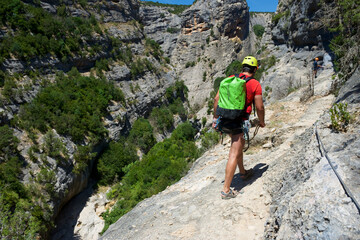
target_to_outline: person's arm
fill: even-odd
[[[216,114],[216,110],[218,105],[219,97],[219,91],[218,91],[214,99],[214,105],[213,114],[214,118],[218,118],[218,116]]]
[[[212,127],[215,128],[216,124],[216,120],[218,117],[216,114],[216,110],[218,105],[219,95],[219,91],[218,91],[214,99],[214,105],[213,116],[213,120]]]
[[[255,99],[254,97],[256,111],[259,119],[259,124],[261,128],[265,127],[265,111],[263,102],[262,95],[255,95]]]

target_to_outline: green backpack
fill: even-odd
[[[236,75],[226,78],[220,83],[219,92],[219,97],[218,106],[216,110],[217,115],[227,119],[235,119],[242,116],[246,116],[246,105],[245,107],[246,99],[246,84],[249,80],[253,79],[252,77],[244,78],[247,76],[244,75],[240,77],[237,73]]]

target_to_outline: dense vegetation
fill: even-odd
[[[140,2],[144,5],[152,6],[163,7],[167,7],[169,12],[175,14],[179,15],[185,10],[191,6],[192,5],[184,5],[170,4],[166,4],[150,1],[145,1],[143,0]]]
[[[97,169],[99,173],[99,184],[104,185],[108,185],[112,184],[122,178],[124,174],[123,168],[139,159],[137,155],[136,156],[136,151],[135,146],[128,142],[124,139],[119,140],[121,141],[116,142],[112,142],[107,150],[101,157],[98,162]]]
[[[163,190],[168,186],[179,180],[187,171],[191,162],[198,157],[199,152],[193,140],[195,132],[190,123],[183,123],[173,132],[171,138],[165,140],[156,144],[141,161],[137,161],[125,168],[126,174],[120,183],[119,183],[112,188],[109,197],[119,199],[111,211],[104,212],[105,225],[103,232],[113,223],[117,221],[120,217],[132,209],[138,202]]]
[[[19,156],[17,149],[18,139],[13,135],[13,131],[6,125],[0,127],[0,193],[0,235],[1,239],[36,239],[40,235],[44,236],[51,225],[51,210],[47,203],[49,194],[42,194],[42,189],[47,188],[51,188],[51,180],[52,172],[42,169],[36,180],[26,186],[19,181],[22,173],[21,169],[24,163]]]
[[[50,54],[55,55],[63,61],[77,53],[81,54],[84,49],[84,42],[92,38],[92,34],[96,32],[102,34],[99,26],[94,16],[87,19],[67,16],[64,5],[58,8],[58,13],[55,17],[41,8],[26,4],[19,0],[2,0],[0,3],[0,27],[8,27],[8,32],[0,43],[0,63],[5,59],[9,58],[11,55],[24,60],[28,60],[34,57],[43,56]]]
[[[187,99],[187,89],[183,81],[177,81],[174,85],[166,89],[166,92],[164,98],[165,103],[161,107],[153,109],[149,117],[150,121],[148,119],[140,118],[135,121],[127,138],[123,139],[116,143],[111,143],[108,149],[104,153],[99,160],[99,163],[97,168],[100,178],[100,184],[111,184],[117,181],[121,180],[121,178],[125,173],[123,169],[125,167],[138,159],[136,152],[136,148],[140,149],[145,154],[149,152],[156,143],[154,132],[162,133],[165,131],[169,131],[173,128],[174,122],[173,115],[178,114],[181,116],[186,117],[187,114],[184,107],[184,103]]]
[[[22,107],[20,115],[20,125],[25,129],[29,131],[37,129],[44,133],[50,128],[55,128],[59,134],[70,136],[74,142],[83,142],[85,137],[89,137],[92,142],[95,143],[106,135],[106,131],[101,120],[102,116],[106,113],[106,108],[111,100],[124,101],[124,96],[120,89],[115,88],[112,83],[102,78],[88,77],[83,77],[75,68],[66,75],[59,74],[54,84],[50,84],[41,91],[31,103]]]
[[[331,9],[324,1],[323,3],[326,13],[324,17],[324,20],[327,24],[330,30],[336,33],[336,35],[332,40],[330,46],[331,50],[335,53],[336,57],[335,62],[336,69],[341,71],[345,78],[349,77],[357,68],[360,62],[360,46],[359,42],[360,36],[360,6],[358,0],[345,0],[343,1],[335,1],[335,7],[331,5]]]

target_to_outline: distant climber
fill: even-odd
[[[313,64],[313,75],[316,79],[317,77],[317,72],[319,68],[323,68],[320,64],[319,66],[318,60],[319,62],[319,58],[316,57]]]
[[[243,150],[245,142],[243,131],[243,122],[249,118],[252,110],[252,103],[254,103],[259,120],[260,127],[265,127],[265,123],[264,119],[265,115],[265,111],[262,96],[262,89],[260,84],[257,80],[253,78],[258,68],[258,64],[256,58],[248,56],[243,59],[242,65],[243,69],[241,74],[228,77],[221,82],[219,90],[216,95],[214,101],[214,116],[213,127],[217,129],[219,122],[223,131],[230,135],[231,139],[231,145],[228,160],[225,171],[225,179],[223,188],[221,192],[221,197],[224,199],[234,198],[236,195],[230,187],[237,165],[239,168],[240,176],[243,180],[247,180],[254,174],[253,169],[245,170],[243,163]],[[230,105],[240,105],[235,102],[241,98],[242,93],[241,82],[241,78],[244,83],[244,105],[238,109],[234,107],[227,107]],[[224,86],[224,91],[221,86],[227,84],[231,84]]]

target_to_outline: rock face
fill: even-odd
[[[324,156],[318,152],[318,141],[313,130],[308,130],[298,141],[293,143],[293,148],[284,159],[274,166],[277,169],[282,169],[266,184],[269,192],[272,196],[273,201],[271,209],[271,216],[267,224],[265,238],[270,239],[288,239],[294,236],[305,239],[358,239],[360,234],[357,226],[360,222],[358,211],[352,201],[346,194],[337,177]],[[346,133],[335,133],[328,128],[330,121],[329,112],[325,112],[318,122],[318,133],[327,153],[340,176],[352,193],[357,201],[360,197],[360,188],[354,179],[360,179],[359,171],[360,167],[358,160],[360,139],[359,134],[359,114],[354,115],[356,119],[354,124],[350,125]],[[345,91],[354,98],[358,99],[360,94],[351,91],[353,83],[349,81],[341,90],[344,94]],[[349,107],[352,115],[359,107],[359,103],[349,102]]]
[[[218,77],[223,76],[223,72],[229,64],[243,54],[247,54],[250,49],[243,49],[243,42],[249,34],[249,14],[247,5],[245,1],[232,1],[228,0],[222,1],[217,1],[213,0],[209,1],[199,0],[192,6],[183,12],[181,16],[182,20],[181,25],[182,28],[181,33],[178,37],[175,49],[171,52],[171,62],[175,67],[178,73],[180,79],[186,79],[185,83],[189,89],[189,98],[191,106],[197,109],[201,108],[204,104],[210,93],[213,89],[213,81]]]
[[[359,67],[346,83],[340,90],[336,102],[340,102],[345,101],[352,104],[360,103],[360,85],[359,81],[360,75],[360,70]]]
[[[322,49],[329,42],[331,34],[327,31],[321,19],[324,15],[324,11],[321,1],[317,0],[298,1],[284,0],[279,1],[277,10],[273,18],[278,19],[273,21],[274,26],[272,30],[273,39],[276,44],[286,44],[293,48],[301,48],[307,46],[310,48],[315,47]],[[332,1],[326,1],[326,4],[331,7]]]
[[[329,239],[358,239],[360,235],[358,228],[360,217],[355,206],[347,196],[330,166],[319,150],[317,138],[314,133],[314,123],[318,121],[317,128],[322,140],[338,171],[355,196],[358,200],[360,189],[355,179],[360,179],[358,155],[359,137],[359,118],[357,114],[356,124],[350,126],[348,132],[344,134],[330,132],[328,109],[334,100],[334,95],[324,96],[318,93],[304,104],[299,101],[302,91],[300,89],[281,101],[267,106],[266,122],[270,125],[261,130],[252,143],[252,147],[245,156],[244,163],[246,168],[254,167],[256,176],[248,182],[243,182],[236,174],[231,186],[240,193],[236,198],[225,201],[220,198],[230,141],[226,138],[223,145],[218,145],[198,159],[188,174],[177,183],[158,194],[145,200],[111,226],[100,239],[177,239],[181,238],[192,239],[217,239],[221,238],[238,239]],[[352,104],[353,112],[360,107],[359,104]],[[321,86],[322,82],[316,82],[315,87]],[[331,77],[326,81],[331,83]]]
[[[166,8],[164,9],[159,7],[149,6],[144,5],[140,7],[140,17],[144,26],[144,32],[149,38],[153,39],[160,44],[166,56],[170,56],[176,45],[177,39],[181,31],[181,17],[175,14],[170,13]]]
[[[245,41],[245,45],[244,48],[249,48],[252,50],[248,53],[253,55],[259,51],[260,51],[261,47],[269,44],[267,41],[265,44],[265,38],[269,38],[270,34],[268,33],[264,33],[262,37],[259,37],[255,35],[254,30],[254,26],[259,25],[263,26],[266,29],[270,27],[271,16],[273,16],[269,13],[251,13],[250,20],[249,24],[250,32],[248,39]]]

